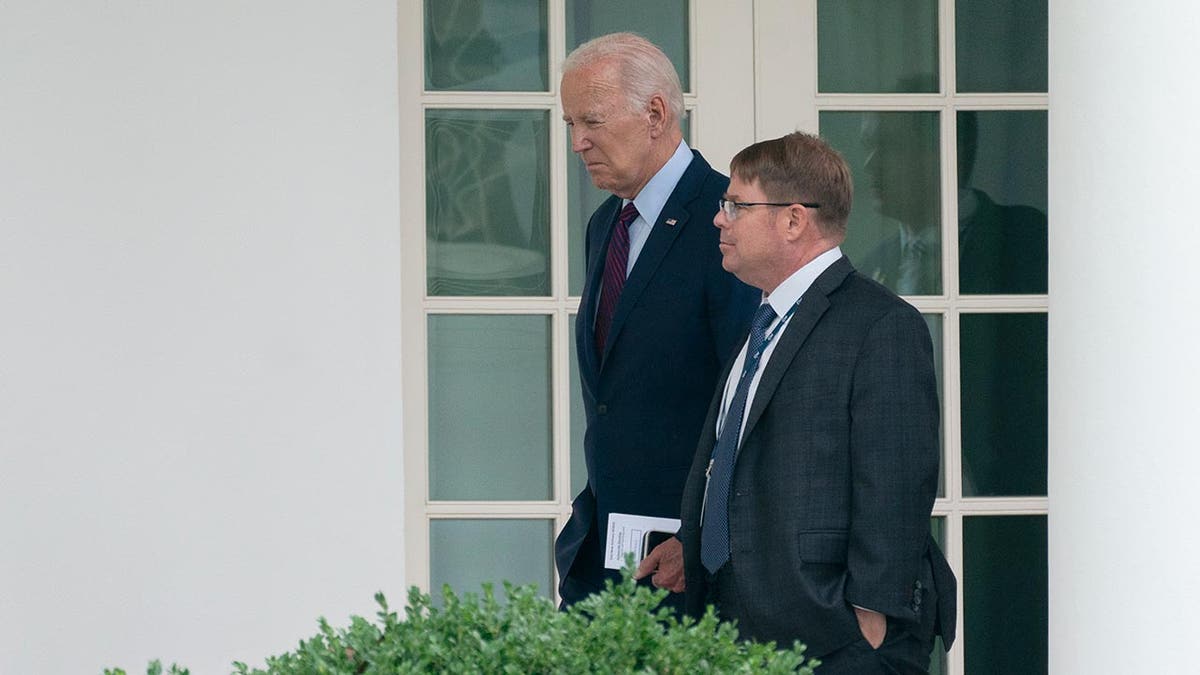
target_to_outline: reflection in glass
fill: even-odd
[[[844,155],[851,169],[856,189],[843,250],[859,271],[903,295],[941,294],[941,256],[939,120],[937,112],[907,111],[901,112],[820,112],[820,134]]]
[[[642,0],[566,0],[566,49],[568,53],[583,42],[608,33],[630,31],[635,32],[658,46],[676,67],[683,91],[689,91],[689,9],[687,0],[657,0],[653,2]]]
[[[430,522],[430,586],[436,605],[441,606],[443,585],[448,585],[458,594],[469,592],[481,595],[481,583],[494,583],[498,599],[503,596],[502,582],[506,580],[518,585],[537,584],[540,593],[553,598],[552,575],[552,521],[505,519],[448,520],[436,519]]]
[[[595,188],[581,160],[572,152],[567,161],[568,211],[568,238],[569,254],[568,259],[569,295],[578,296],[582,294],[586,266],[584,238],[587,223],[595,209],[612,194]],[[684,140],[691,145],[690,122],[691,110],[685,110],[684,117],[680,122]],[[567,147],[570,148],[570,138],[568,133]]]
[[[507,0],[500,2],[481,0],[425,0],[425,86],[428,90],[516,91],[548,91],[548,25],[546,0]]]
[[[955,0],[956,67],[957,91],[963,92],[1047,92],[1048,66],[1048,0]]]
[[[963,496],[1045,496],[1047,489],[1047,314],[1003,313],[999,314],[964,314],[960,317],[962,462]]]
[[[964,294],[1047,293],[1047,113],[1043,111],[958,111],[957,116],[960,256],[959,261],[960,292]]]
[[[944,412],[943,377],[944,349],[943,330],[943,314],[922,314],[925,320],[931,336],[940,415]],[[938,481],[938,497],[945,497],[945,462],[941,461],[939,466]],[[942,431],[945,426],[944,420],[939,417],[941,421],[939,431],[939,460],[944,456],[943,450],[944,437]]]
[[[431,295],[495,295],[522,296],[550,294],[549,254],[549,189],[548,112],[536,110],[475,110],[431,109],[426,111],[427,292]]]
[[[942,675],[948,671],[947,654],[942,640],[939,635],[935,640],[934,648],[931,657],[929,675]],[[931,534],[941,550],[946,552],[946,541],[945,537],[946,525],[946,517],[931,517]]]
[[[965,631],[964,640],[966,672],[972,675],[1009,675],[1015,673],[1035,675],[1048,672],[1048,622],[1047,521],[1044,515],[1023,516],[980,516],[964,518],[963,612]]]
[[[576,335],[575,314],[571,314],[569,318],[570,324],[570,420],[570,463],[571,497],[578,495],[587,485],[587,471],[584,447],[584,434],[586,426],[586,419],[583,403],[579,370],[575,345]]]
[[[937,0],[909,0],[902,2],[883,0],[818,0],[818,89],[824,93],[921,93],[939,91]]]
[[[543,315],[430,315],[428,320],[429,454],[430,499],[439,500],[546,500],[551,498],[550,317]]]
[[[943,364],[944,360],[943,349],[943,314],[922,314],[930,333],[933,347],[933,354],[936,377],[937,381],[938,401],[944,400],[943,391]]]

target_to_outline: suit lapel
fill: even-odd
[[[854,269],[844,256],[836,261],[818,277],[804,294],[786,328],[779,337],[779,342],[772,353],[757,387],[742,435],[743,439],[747,438],[770,401],[795,357],[820,319],[830,306],[828,295],[836,289]]]
[[[712,167],[694,150],[693,159],[668,199],[651,229],[650,234],[624,287],[615,311],[604,353],[605,360],[617,340],[626,318],[649,283],[674,242],[692,217],[691,207]]]
[[[576,353],[584,354],[584,361],[581,365],[581,375],[594,385],[600,371],[600,362],[595,350],[595,323],[598,299],[601,289],[608,244],[611,237],[622,202],[619,198],[611,197],[602,204],[595,217],[595,222],[606,224],[599,240],[602,245],[594,245],[590,247],[590,258],[586,263],[585,269],[590,271],[585,284],[579,310],[581,320],[578,324],[585,328],[576,335],[577,341],[582,343]],[[610,344],[612,332],[610,327]]]

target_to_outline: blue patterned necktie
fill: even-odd
[[[704,566],[710,573],[715,573],[729,558],[729,522],[728,511],[730,490],[744,414],[750,387],[767,342],[765,331],[777,315],[768,303],[763,303],[754,314],[742,372],[724,419],[724,423],[715,445],[711,458],[701,531],[701,559]]]
[[[626,271],[630,246],[629,227],[639,214],[632,200],[620,212],[612,233],[608,247],[602,281],[602,287],[595,324],[594,336],[597,355],[602,357],[617,303],[626,280]]]

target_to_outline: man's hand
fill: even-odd
[[[640,579],[652,574],[651,582],[658,588],[664,588],[676,594],[685,591],[685,581],[682,556],[682,545],[679,539],[672,537],[657,546],[642,560],[634,574],[634,579]]]
[[[854,607],[860,630],[867,641],[874,649],[878,649],[884,640],[887,630],[886,616],[881,613],[857,607]]]

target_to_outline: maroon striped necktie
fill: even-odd
[[[617,303],[626,280],[626,271],[630,246],[629,227],[639,214],[632,200],[621,211],[611,236],[607,252],[594,334],[597,354],[602,357]]]

